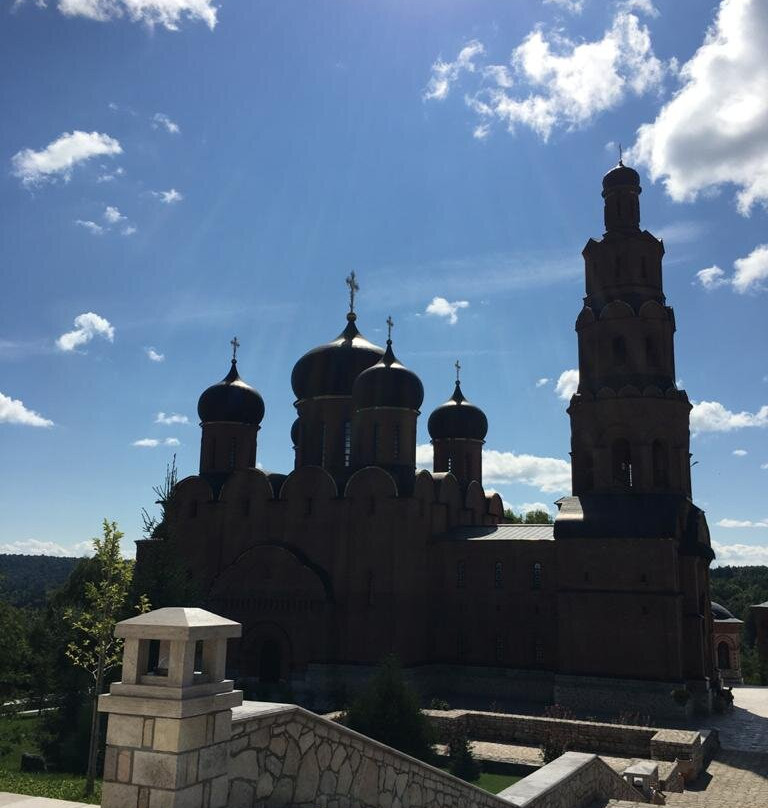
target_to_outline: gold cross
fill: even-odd
[[[391,334],[394,323],[391,317],[392,316],[388,316],[386,322],[388,329],[388,341],[391,341]]]
[[[454,366],[456,370],[456,381],[459,382],[460,380],[460,372],[461,366],[459,360],[457,359]]]
[[[241,346],[236,336],[229,342],[233,347],[233,353],[232,360],[236,362],[236,357],[237,349]]]
[[[354,301],[356,292],[359,291],[359,286],[356,281],[356,277],[354,269],[350,274],[345,281],[349,288],[350,302],[349,304],[350,308],[350,313],[354,313]]]

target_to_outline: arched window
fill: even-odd
[[[210,439],[209,446],[209,468],[215,468],[216,452],[216,441],[215,437]]]
[[[631,451],[629,442],[625,439],[619,439],[614,442],[612,449],[612,461],[613,477],[614,483],[630,489],[633,485],[632,468]]]
[[[234,437],[230,439],[229,456],[228,463],[229,469],[233,469],[235,467],[236,457],[236,440]]]
[[[728,645],[725,641],[718,642],[717,651],[717,662],[719,670],[729,670],[731,667],[730,649]]]
[[[196,518],[198,514],[198,505],[197,500],[192,500],[189,504],[188,512],[189,514],[189,518]]]
[[[532,569],[532,589],[542,589],[542,580],[543,570],[541,562],[534,562]]]
[[[501,561],[496,561],[494,565],[494,588],[499,589],[503,588],[503,565]]]
[[[321,429],[321,451],[320,464],[324,469],[326,462],[326,424],[322,422]]]
[[[622,365],[626,364],[627,356],[625,339],[621,336],[617,336],[612,339],[612,351],[614,364],[618,365]]]
[[[465,453],[464,458],[464,472],[466,480],[472,480],[471,469],[471,457],[469,453]]]
[[[343,441],[344,440],[343,448],[344,466],[349,468],[351,461],[351,425],[350,421],[344,421]]]
[[[668,457],[666,448],[661,441],[655,440],[652,446],[653,480],[655,487],[666,487],[668,484]]]
[[[400,429],[400,425],[396,424],[393,430],[393,458],[397,461],[400,457],[400,438],[401,434]]]
[[[466,584],[466,566],[465,561],[461,560],[457,562],[456,569],[456,584],[457,588],[464,588]]]

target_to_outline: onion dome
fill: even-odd
[[[424,391],[422,383],[418,376],[400,363],[395,356],[392,349],[392,340],[388,339],[385,353],[377,363],[360,373],[353,385],[353,401],[355,409],[364,409],[374,407],[388,407],[418,410],[423,401]]]
[[[356,316],[353,311],[347,314],[347,326],[339,336],[331,342],[311,350],[298,360],[292,371],[291,384],[295,395],[298,400],[323,396],[351,396],[354,381],[362,372],[378,362],[384,353],[383,349],[370,342],[361,335],[355,324]]]
[[[265,410],[264,402],[260,394],[241,379],[237,370],[237,361],[233,358],[229,372],[221,382],[213,385],[204,391],[198,400],[198,414],[201,422],[236,422],[246,424],[260,424],[264,416]]]
[[[293,423],[291,427],[290,434],[293,446],[298,446],[300,437],[301,423],[299,418],[296,418]]]
[[[731,620],[736,619],[732,613],[724,607],[713,601],[711,603],[711,609],[713,620]]]
[[[457,378],[454,392],[450,399],[433,411],[428,420],[428,431],[432,439],[461,438],[465,439],[484,440],[487,433],[488,425],[487,418],[482,410],[468,401],[462,393],[459,380]]]
[[[640,186],[640,180],[639,173],[632,168],[625,166],[620,159],[618,165],[605,174],[602,181],[603,191],[605,192],[617,186]]]

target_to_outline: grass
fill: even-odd
[[[38,754],[40,750],[37,741],[40,721],[37,715],[16,715],[0,717],[0,792],[6,792],[80,802],[99,804],[101,796],[101,783],[97,780],[94,794],[87,799],[83,796],[85,787],[85,776],[66,773],[33,773],[19,772],[22,753]]]
[[[482,772],[476,780],[471,781],[471,784],[489,792],[493,794],[497,794],[508,787],[519,781],[522,778],[519,776]],[[440,766],[441,769],[447,772],[449,771],[447,767]]]

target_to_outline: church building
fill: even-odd
[[[234,675],[261,682],[288,682],[296,695],[318,700],[341,686],[353,687],[387,654],[393,651],[424,693],[479,702],[561,704],[580,710],[616,714],[630,709],[658,716],[679,709],[669,693],[688,690],[692,704],[707,710],[717,675],[707,569],[713,557],[704,513],[691,500],[688,396],[675,384],[674,315],[665,298],[662,281],[663,242],[640,228],[640,176],[621,162],[603,177],[605,234],[584,247],[586,295],[576,321],[580,383],[570,402],[572,495],[560,499],[554,525],[505,524],[501,497],[483,490],[482,450],[488,426],[484,412],[467,398],[458,373],[451,396],[429,416],[428,427],[434,454],[432,471],[416,470],[416,428],[424,393],[419,377],[397,360],[390,332],[383,349],[362,336],[354,306],[355,277],[350,275],[350,308],[339,337],[309,351],[296,362],[291,377],[297,415],[291,434],[296,462],[290,474],[268,473],[257,468],[257,438],[266,409],[260,394],[239,377],[236,352],[226,377],[203,392],[197,404],[202,430],[199,474],[183,479],[176,488],[174,530],[185,564],[203,592],[206,608],[243,623],[243,636],[230,655]],[[159,539],[138,541],[138,566],[151,564]]]

